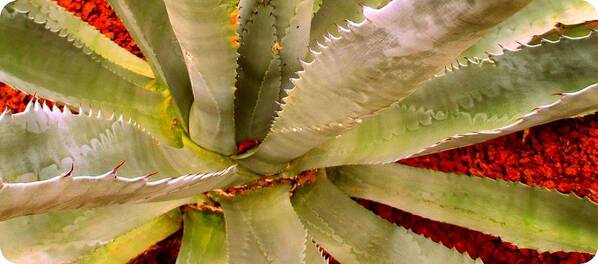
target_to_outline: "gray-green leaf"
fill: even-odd
[[[149,180],[150,175],[133,178],[124,178],[117,175],[118,166],[114,169],[100,176],[77,176],[67,172],[62,175],[46,180],[27,183],[4,183],[0,181],[0,220],[4,220],[19,216],[34,214],[39,214],[52,211],[85,208],[91,208],[117,204],[153,202],[180,199],[193,196],[213,189],[225,187],[234,180],[233,176],[235,167],[231,167],[225,170],[213,173],[187,175],[176,178],[169,178],[153,181]]]
[[[147,58],[158,80],[168,87],[177,105],[183,120],[181,120],[185,126],[188,124],[189,114],[193,100],[193,94],[190,79],[179,43],[173,31],[163,0],[107,0],[110,4],[118,16],[120,18],[143,53]]]
[[[187,210],[184,215],[184,230],[181,248],[176,261],[177,264],[227,264],[227,252],[225,228],[225,221],[222,215],[209,212],[199,212]]]
[[[179,41],[191,81],[194,96],[189,115],[189,132],[192,139],[204,148],[227,155],[236,153],[235,131],[233,118],[235,81],[236,76],[237,46],[235,42],[236,34],[236,24],[231,25],[231,19],[226,5],[220,0],[166,0],[165,3],[173,29]]]
[[[16,263],[70,263],[90,253],[95,249],[107,244],[120,236],[185,203],[190,203],[189,199],[182,200],[132,205],[119,205],[90,209],[83,209],[49,213],[38,215],[20,217],[0,222],[0,247],[7,258]]]
[[[594,111],[598,108],[595,88],[591,86],[597,82],[598,38],[594,32],[589,36],[572,39],[565,37],[554,43],[545,42],[541,46],[525,47],[516,52],[505,50],[505,55],[495,56],[480,62],[471,62],[430,81],[403,101],[371,119],[364,122],[351,131],[311,151],[293,165],[298,170],[347,164],[386,163],[413,156],[469,145],[551,121]]]
[[[343,263],[432,263],[436,264],[453,263],[475,263],[466,255],[460,254],[455,250],[449,249],[440,244],[413,233],[401,227],[396,226],[380,218],[359,205],[339,190],[324,176],[320,176],[315,184],[306,186],[298,190],[293,197],[293,205],[301,220],[314,240],[336,259]]]
[[[531,187],[518,183],[473,176],[457,175],[409,167],[397,164],[387,165],[355,166],[339,167],[333,180],[336,185],[350,196],[376,201],[437,221],[446,222],[494,235],[523,248],[530,248],[542,251],[577,251],[593,253],[598,246],[598,205],[586,199],[582,199],[574,194],[563,194],[556,191]]]
[[[515,1],[454,1],[443,3],[431,0],[405,1],[395,0],[380,10],[366,9],[365,15],[368,19],[358,24],[349,22],[348,29],[341,30],[341,36],[328,39],[321,52],[316,54],[314,61],[306,64],[289,95],[283,99],[284,104],[264,141],[253,155],[247,159],[247,165],[260,173],[272,173],[280,171],[289,160],[299,157],[311,149],[351,128],[377,112],[402,99],[479,39],[483,33],[527,4],[527,0]],[[261,163],[275,164],[277,168],[262,167]],[[412,14],[418,14],[418,20],[411,19]]]
[[[278,185],[273,187],[263,188],[249,194],[238,196],[230,200],[222,199],[221,203],[223,207],[226,222],[229,262],[233,264],[238,263],[303,263],[304,259],[305,241],[306,232],[294,211],[289,199],[289,185]]]

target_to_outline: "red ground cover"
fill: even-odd
[[[582,118],[568,119],[533,128],[526,132],[520,132],[477,145],[417,158],[400,161],[404,164],[443,171],[495,178],[532,184],[558,190],[565,193],[573,192],[580,196],[587,197],[598,202],[598,113]],[[486,263],[582,263],[589,260],[593,255],[577,253],[540,253],[534,250],[521,249],[502,241],[498,238],[449,224],[436,222],[376,203],[363,200],[358,200],[362,205],[388,220],[445,245],[466,253],[475,258],[479,257]],[[86,20],[120,45],[138,56],[143,56],[129,34],[104,0],[57,0],[59,4]],[[134,263],[173,263],[180,244],[180,231],[157,245],[134,261]],[[7,86],[0,84],[0,107],[6,107],[15,112],[22,111],[30,97],[15,91]]]

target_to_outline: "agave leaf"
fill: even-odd
[[[466,145],[476,144],[490,139],[509,134],[531,127],[536,126],[558,120],[566,117],[581,116],[594,113],[598,110],[598,84],[594,84],[577,92],[567,93],[563,93],[557,101],[551,104],[542,106],[519,118],[515,122],[499,128],[455,135],[434,144],[413,155],[420,156],[455,148]]]
[[[582,199],[574,194],[565,194],[536,187],[530,187],[519,183],[472,176],[450,174],[396,164],[386,165],[354,166],[339,167],[333,181],[342,190],[351,196],[381,202],[412,213],[438,221],[451,223],[497,236],[520,247],[535,249],[541,251],[578,251],[592,253],[598,246],[598,205],[586,199]]]
[[[541,34],[549,30],[557,23],[570,24],[578,23],[598,18],[598,12],[587,0],[570,0],[566,1],[558,0],[534,0],[527,6],[508,19],[498,25],[484,36],[479,42],[464,52],[461,57],[485,57],[486,52],[494,53],[499,52],[504,48],[512,49],[517,48],[520,44],[529,42],[534,35]]]
[[[236,32],[236,23],[231,23],[231,16],[226,5],[220,0],[166,0],[165,3],[173,29],[180,43],[191,81],[194,98],[190,113],[189,130],[191,138],[204,148],[228,155],[236,154],[236,143],[234,137],[234,120],[233,116],[237,53]]]
[[[106,112],[123,114],[141,124],[152,132],[156,137],[173,140],[174,136],[169,117],[169,98],[150,90],[151,87],[139,87],[111,71],[58,35],[50,32],[40,25],[30,20],[24,15],[6,9],[0,17],[0,49],[3,55],[0,59],[0,80],[28,93],[34,93],[42,97],[65,103],[74,106],[79,106],[85,109],[91,106],[96,109],[100,109]]]
[[[346,164],[387,163],[411,156],[417,156],[476,143],[544,123],[593,111],[597,109],[596,90],[593,85],[598,81],[596,74],[598,67],[595,62],[598,58],[596,46],[598,39],[594,34],[578,39],[564,38],[558,43],[545,43],[541,46],[527,48],[514,52],[505,50],[505,54],[480,62],[471,62],[428,82],[408,98],[372,119],[366,121],[353,130],[315,149],[293,165],[298,170]]]
[[[178,230],[182,227],[182,217],[179,209],[177,208],[138,227],[120,236],[109,243],[101,247],[96,249],[90,254],[76,261],[77,264],[110,263],[127,263],[134,258],[141,254],[153,245],[163,240]]]
[[[320,176],[315,184],[306,186],[298,190],[293,197],[293,205],[302,222],[306,227],[311,237],[337,260],[344,263],[475,263],[467,255],[463,255],[454,250],[448,248],[386,221],[373,214],[353,201],[332,184],[325,176]]]
[[[365,18],[363,12],[363,6],[366,6],[374,8],[378,7],[382,0],[367,0],[363,1],[355,0],[320,0],[320,3],[311,23],[310,42],[309,46],[313,48],[317,48],[317,42],[323,42],[327,34],[331,34],[335,36],[339,36],[338,25],[345,25],[347,21],[363,21]]]
[[[303,239],[307,234],[293,210],[289,197],[290,185],[278,185],[273,187],[263,188],[249,194],[235,197],[230,200],[221,199],[225,217],[229,259],[229,263],[303,263],[305,246]]]
[[[122,48],[105,36],[95,28],[69,12],[55,2],[48,0],[17,0],[13,6],[18,12],[29,13],[29,16],[37,22],[44,21],[47,29],[53,32],[57,32],[61,35],[65,35],[77,45],[81,45],[86,52],[92,53],[102,59],[107,61],[108,64],[114,64],[127,70],[133,72],[128,75],[138,74],[148,78],[154,78],[153,73],[148,63]]]
[[[39,215],[19,217],[0,223],[0,247],[8,259],[17,263],[67,263],[72,262],[90,253],[95,249],[107,244],[122,235],[183,204],[190,202],[189,199],[181,200],[131,205],[121,205],[90,209],[83,209],[48,213]]]
[[[238,142],[249,139],[262,140],[267,133],[275,113],[279,109],[278,102],[281,96],[285,95],[284,90],[293,87],[289,79],[301,66],[299,60],[303,58],[307,52],[311,15],[310,11],[313,5],[313,0],[278,0],[260,4],[246,2],[245,4],[254,7],[252,14],[245,14],[242,7],[240,16],[250,16],[244,21],[241,38],[238,87],[236,107],[237,137]]]
[[[281,81],[281,60],[274,47],[277,42],[275,22],[275,18],[272,13],[274,9],[271,3],[265,4],[260,3],[256,7],[245,27],[241,35],[241,42],[239,62],[239,76],[237,83],[236,107],[235,112],[237,135],[238,142],[248,139],[262,139],[266,134],[274,112],[277,108],[276,103],[279,97]]]
[[[313,9],[314,4],[314,0],[306,0],[298,1],[298,0],[294,10],[294,15],[289,21],[289,25],[285,36],[281,38],[281,47],[280,54],[282,62],[282,86],[280,92],[280,98],[287,97],[287,91],[293,87],[291,80],[291,78],[297,77],[296,72],[302,69],[301,61],[308,53],[308,48],[311,29],[312,13],[310,10]]]
[[[392,2],[380,10],[366,9],[365,16],[369,19],[359,24],[349,23],[348,29],[343,29],[340,38],[327,39],[327,44],[311,63],[306,64],[300,78],[294,81],[295,87],[283,101],[285,102],[268,135],[255,153],[247,159],[248,166],[261,173],[273,173],[281,170],[289,160],[299,157],[309,150],[353,127],[361,120],[369,117],[408,95],[416,88],[459,54],[478,40],[480,35],[525,5],[528,1],[460,1],[440,4],[436,1],[397,1]],[[276,164],[278,168],[261,168],[260,163]],[[416,20],[410,18],[415,12],[421,17]],[[422,23],[414,21],[427,21]]]
[[[557,24],[550,30],[542,34],[533,36],[531,40],[526,44],[531,45],[536,45],[551,41],[553,42],[558,41],[563,37],[561,36],[567,36],[573,38],[579,38],[587,36],[591,31],[598,31],[598,21],[594,20],[595,21],[585,21],[581,23],[575,24]]]
[[[321,7],[323,3],[323,0],[314,0],[313,7],[312,11],[314,14],[318,12]]]
[[[154,171],[159,172],[161,177],[173,177],[188,173],[214,171],[229,167],[232,163],[217,155],[196,147],[187,147],[180,149],[158,144],[156,140],[131,123],[126,122],[122,119],[106,118],[97,113],[86,113],[72,114],[67,107],[62,111],[56,107],[51,109],[36,102],[31,102],[23,113],[11,114],[7,111],[0,117],[0,146],[3,150],[0,154],[0,179],[6,182],[28,182],[48,179],[75,166],[74,175],[95,175],[105,172],[107,164],[116,164],[126,159],[128,165],[120,171],[125,175],[138,175]]]
[[[147,58],[158,80],[169,88],[174,99],[182,116],[182,121],[184,126],[188,125],[189,118],[189,114],[193,100],[193,93],[190,80],[184,58],[180,47],[169,20],[166,8],[163,0],[107,0],[110,4],[118,16],[123,22],[138,46]]]
[[[249,21],[251,21],[250,19],[256,8],[259,1],[260,0],[240,0],[238,6],[238,22],[237,31],[239,35],[242,35],[243,31],[245,31],[247,27]]]
[[[274,25],[276,34],[278,40],[282,40],[287,34],[290,28],[291,24],[291,20],[297,15],[296,11],[299,3],[305,0],[290,0],[284,1],[278,0],[274,0],[270,2],[273,6],[272,15],[275,19]]]
[[[306,236],[305,247],[305,259],[303,263],[308,264],[327,264],[328,260],[323,257],[318,247],[317,247],[309,236]]]
[[[168,178],[155,181],[149,181],[150,175],[134,178],[118,177],[117,172],[120,164],[112,170],[100,176],[75,176],[68,172],[63,175],[46,180],[28,183],[0,183],[0,220],[4,220],[19,216],[34,214],[39,214],[51,211],[85,208],[91,208],[116,204],[149,202],[179,199],[192,196],[213,189],[227,186],[233,179],[235,166],[215,173],[186,175],[176,178]]]
[[[187,210],[184,215],[184,230],[181,248],[178,255],[176,264],[203,264],[227,264],[227,253],[225,227],[225,222],[222,215],[209,212],[199,212]]]

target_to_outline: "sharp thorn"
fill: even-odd
[[[116,174],[119,169],[126,163],[126,160],[121,161],[119,164],[116,165],[112,171],[112,174]]]
[[[160,172],[153,172],[149,173],[144,176],[143,177],[147,179],[148,178],[158,174]]]
[[[71,168],[66,173],[61,176],[63,177],[68,177],[72,176],[74,169],[74,160],[71,164]]]

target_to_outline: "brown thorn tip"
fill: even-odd
[[[114,174],[126,163],[126,160],[121,161],[119,164],[116,165],[112,171],[113,175]]]
[[[71,165],[71,168],[62,176],[64,177],[68,177],[72,176],[74,169],[74,161]]]
[[[147,174],[143,177],[148,178],[158,174],[160,172],[152,172]]]

